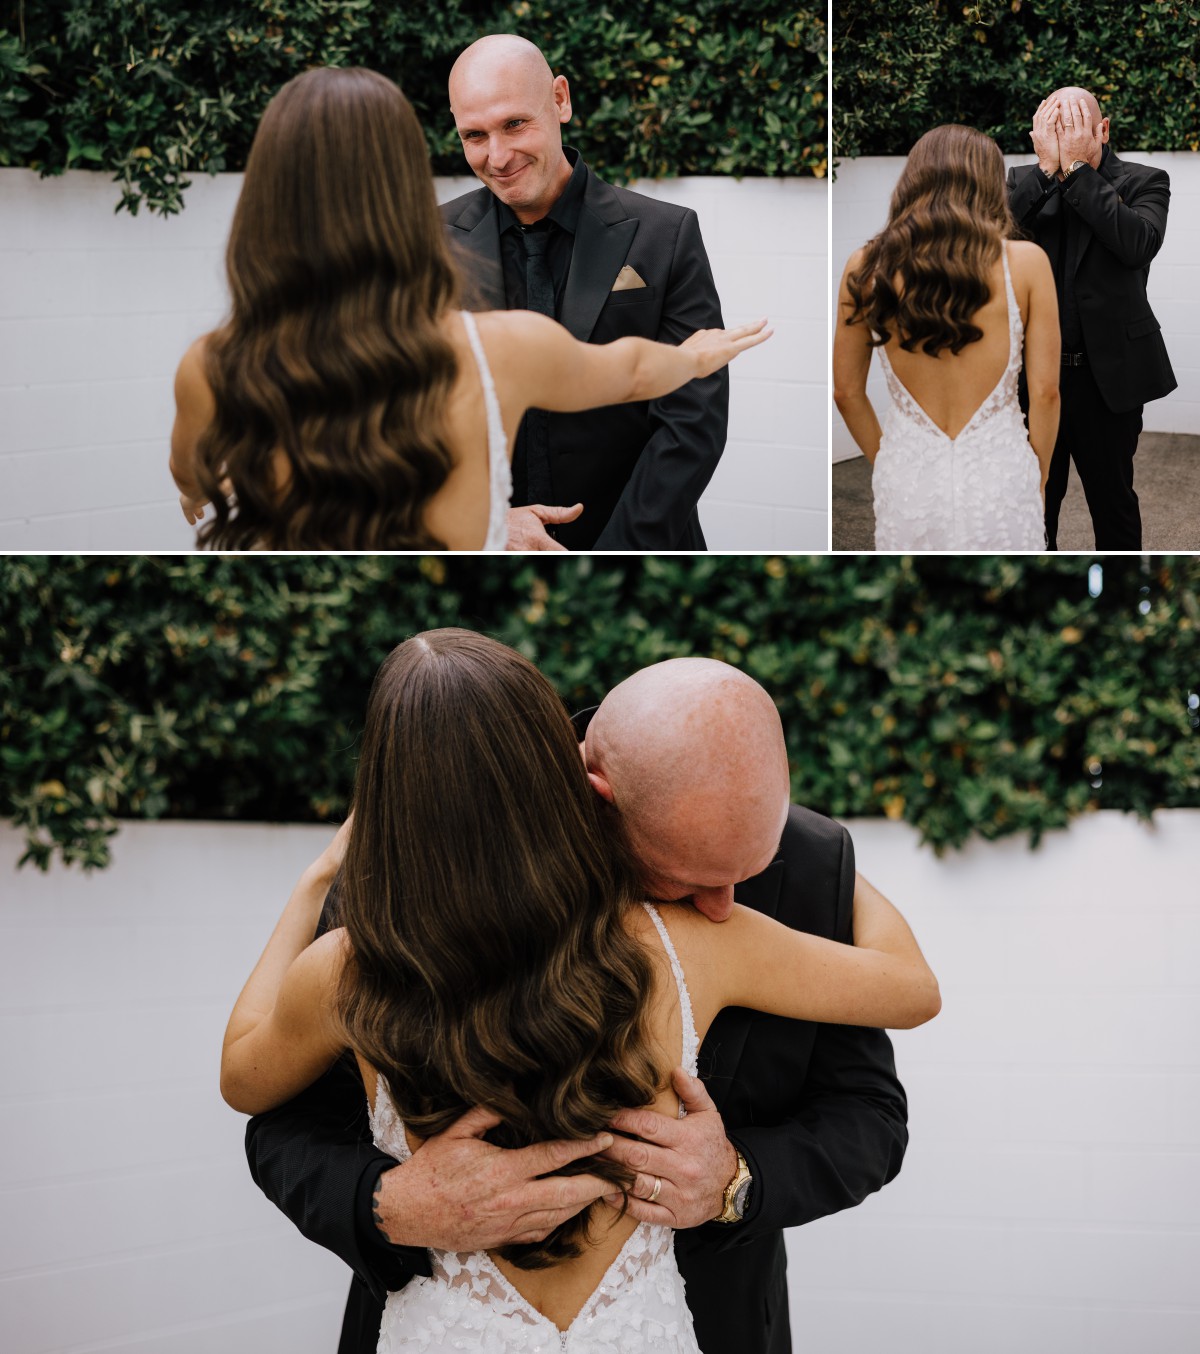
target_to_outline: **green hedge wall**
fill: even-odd
[[[907,154],[916,139],[933,126],[954,121],[971,125],[996,138],[1006,154],[1028,153],[1032,114],[1043,97],[1063,85],[1090,87],[1112,122],[1111,137],[1117,150],[1200,151],[1200,5],[1184,3],[1135,3],[1130,0],[983,0],[970,4],[933,0],[835,0],[833,36],[834,103],[833,128],[836,157]]]
[[[1090,809],[1200,805],[1199,671],[1200,563],[1195,557],[1104,560],[1102,593],[1088,596],[1088,560],[1081,557],[549,557],[537,558],[8,557],[0,562],[0,811],[27,830],[29,859],[44,868],[55,855],[87,867],[105,864],[116,817],[287,820],[338,820],[345,812],[368,687],[379,660],[401,639],[420,628],[459,623],[493,634],[533,657],[574,709],[597,703],[607,688],[640,666],[677,654],[711,655],[742,667],[764,683],[780,705],[798,800],[837,816],[880,815],[910,821],[939,852],[972,836],[1039,835]]]
[[[119,208],[177,212],[191,172],[241,170],[264,104],[289,79],[312,65],[365,65],[389,75],[405,89],[425,127],[436,173],[467,173],[446,101],[446,79],[457,52],[486,32],[518,32],[541,45],[555,71],[570,78],[576,111],[568,136],[601,174],[615,181],[674,175],[822,175],[826,164],[825,7],[793,8],[768,0],[635,0],[602,5],[580,0],[405,5],[386,0],[67,0],[55,6],[0,0],[0,165],[27,165],[52,174],[71,167],[111,171],[121,186]]]

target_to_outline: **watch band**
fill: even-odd
[[[735,1147],[737,1158],[737,1170],[724,1191],[722,1212],[716,1217],[715,1221],[725,1223],[739,1223],[744,1217],[753,1178],[743,1153]]]
[[[1070,166],[1065,177],[1069,177],[1075,174],[1077,170],[1090,164],[1085,160],[1074,160]]]

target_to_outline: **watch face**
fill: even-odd
[[[748,1178],[737,1187],[731,1201],[733,1210],[740,1219],[744,1216],[747,1201],[752,1180]]]

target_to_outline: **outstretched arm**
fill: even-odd
[[[858,250],[848,260],[840,286],[833,358],[833,399],[857,445],[872,464],[878,452],[882,435],[880,423],[866,392],[866,388],[871,359],[870,330],[865,320],[847,323],[854,310],[847,279],[860,267],[863,250]]]
[[[772,333],[765,319],[728,329],[698,330],[678,345],[627,336],[606,344],[586,344],[574,339],[565,328],[547,317],[528,311],[492,312],[480,317],[496,369],[504,374],[505,420],[514,423],[529,407],[561,412],[577,412],[613,404],[654,400],[695,379],[705,377],[726,366],[736,355],[769,339]]]

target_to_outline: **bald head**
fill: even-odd
[[[544,98],[548,96],[554,79],[550,68],[539,48],[527,39],[512,34],[495,34],[482,37],[465,49],[454,62],[449,79],[449,95],[452,112],[456,104],[456,93],[460,100],[468,91],[502,87],[513,93],[524,92]]]
[[[571,178],[571,165],[563,153],[561,128],[571,117],[570,91],[565,75],[554,76],[540,49],[526,39],[507,33],[482,37],[462,52],[456,61],[449,77],[450,106],[468,163],[481,182],[527,226],[547,215]]]
[[[669,898],[688,896],[712,916],[706,901],[731,905],[732,885],[763,870],[773,857],[786,819],[789,790],[787,758],[779,715],[766,690],[739,670],[713,660],[689,658],[666,661],[638,672],[610,692],[591,721],[585,740],[585,761],[594,786],[620,810],[629,837],[655,896]]]
[[[1050,96],[1051,100],[1065,106],[1072,100],[1081,104],[1086,104],[1093,124],[1098,124],[1102,119],[1102,114],[1098,101],[1091,92],[1080,87],[1065,87],[1056,91]]]

